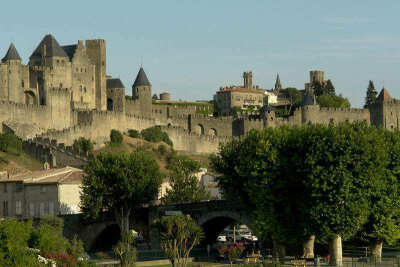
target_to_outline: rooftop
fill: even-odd
[[[83,176],[83,171],[80,169],[66,166],[68,167],[54,169],[33,171],[15,175],[7,178],[0,179],[0,183],[15,182],[22,182],[25,184],[47,184],[51,183],[62,184],[80,184]]]

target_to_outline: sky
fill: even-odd
[[[400,98],[400,0],[340,0],[332,1],[310,0],[157,0],[135,1],[110,0],[24,1],[15,0],[2,3],[2,14],[0,18],[0,57],[6,54],[10,41],[14,43],[26,65],[30,55],[46,34],[52,33],[61,45],[73,44],[80,40],[101,38],[106,40],[107,54],[107,73],[122,80],[126,88],[127,94],[131,94],[131,86],[142,63],[153,88],[153,93],[170,92],[173,99],[192,100],[211,100],[219,86],[242,84],[242,72],[253,71],[253,84],[268,89],[272,88],[278,72],[283,86],[304,89],[304,83],[309,81],[309,70],[324,70],[326,79],[331,79],[338,92],[349,99],[353,107],[361,107],[364,103],[365,93],[369,80],[373,80],[378,91],[383,87],[387,88],[393,97]]]

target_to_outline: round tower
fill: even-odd
[[[137,102],[140,107],[141,114],[142,113],[144,113],[151,114],[152,108],[152,88],[151,84],[148,79],[147,76],[142,67],[141,67],[137,75],[134,83],[132,86],[132,95],[133,99]]]

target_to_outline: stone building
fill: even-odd
[[[36,171],[17,175],[0,179],[0,217],[3,218],[11,217],[26,218],[41,217],[45,215],[59,215],[80,213],[79,205],[80,201],[80,189],[83,172],[82,170],[70,167],[64,167],[66,168]]]
[[[247,109],[256,110],[262,107],[265,103],[265,96],[264,94],[265,90],[259,88],[259,86],[253,86],[252,81],[252,72],[244,72],[243,75],[244,82],[243,86],[239,86],[221,87],[216,93],[214,99],[215,109],[219,115],[223,115],[225,116],[233,114],[235,110],[245,110]]]

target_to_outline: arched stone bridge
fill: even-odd
[[[150,226],[161,217],[173,213],[180,213],[191,216],[196,222],[196,223],[202,227],[205,234],[204,244],[214,243],[218,235],[225,227],[236,221],[246,225],[253,230],[253,224],[244,210],[240,209],[235,203],[223,200],[208,201],[161,206],[153,206],[135,211],[129,227],[143,234],[144,239],[151,242],[152,249],[159,249],[160,234],[158,230]],[[66,215],[64,218],[64,234],[70,238],[76,233],[84,243],[86,248],[90,250],[101,249],[104,242],[116,242],[119,238],[119,233],[116,229],[116,224],[112,218],[103,216],[96,220],[85,220],[82,215]]]

